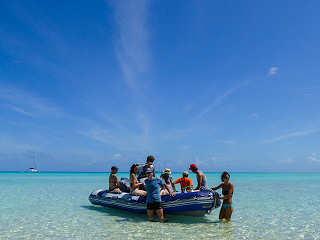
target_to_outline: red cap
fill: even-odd
[[[192,170],[197,169],[197,168],[196,164],[190,164],[189,170]]]

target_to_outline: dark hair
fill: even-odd
[[[137,164],[133,164],[130,169],[130,175],[133,173],[135,173],[134,170],[136,167],[136,166],[140,166]]]
[[[147,162],[153,162],[155,160],[154,156],[150,155],[148,156],[147,157]]]
[[[230,179],[230,175],[227,171],[223,171],[225,172],[222,172],[221,177],[221,181],[223,181],[223,179],[227,176],[229,176]]]
[[[118,170],[118,167],[114,166],[113,167],[112,165],[111,170]]]

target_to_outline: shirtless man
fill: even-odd
[[[207,183],[206,178],[203,172],[199,170],[197,166],[195,165],[197,164],[191,164],[189,170],[190,170],[197,175],[197,183],[198,183],[196,188],[193,190],[202,190],[207,189]]]
[[[118,170],[119,169],[115,166],[112,166],[111,168],[111,172],[109,178],[109,191],[116,193],[121,193],[121,191],[119,187],[120,185],[117,178],[116,174]]]

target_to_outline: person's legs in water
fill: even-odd
[[[230,206],[229,206],[225,208],[225,218],[228,222],[229,221],[231,220],[231,216],[233,212],[233,208]]]
[[[163,210],[161,207],[160,209],[156,209],[156,211],[157,215],[160,220],[160,222],[167,222],[167,219],[164,218]]]
[[[221,219],[225,218],[226,212],[226,210],[222,205],[220,211],[219,216],[219,220],[223,220]]]
[[[154,211],[153,209],[147,209],[148,222],[149,221],[153,221]]]

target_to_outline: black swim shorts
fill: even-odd
[[[155,202],[151,203],[147,203],[147,209],[149,210],[153,210],[162,209],[162,207],[161,202]]]

